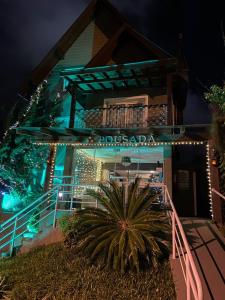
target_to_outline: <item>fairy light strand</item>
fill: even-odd
[[[111,146],[118,147],[130,146],[134,147],[147,146],[153,147],[169,145],[173,146],[174,145],[196,145],[196,146],[205,144],[206,142],[206,168],[208,184],[208,191],[210,207],[210,212],[213,219],[213,216],[212,194],[211,188],[212,189],[211,181],[210,160],[210,155],[209,151],[210,151],[209,143],[205,141],[180,141],[178,142],[161,142],[139,143],[79,143],[59,142],[55,143],[45,142],[34,142],[34,144],[39,145],[49,145],[57,147],[58,146],[65,145],[79,148],[96,147],[113,147]],[[98,175],[97,175],[99,178],[101,171],[101,167],[99,167]],[[51,170],[51,177],[53,173]],[[51,183],[52,185],[52,180]]]
[[[138,147],[143,146],[156,146],[175,145],[202,145],[206,142],[204,141],[191,141],[185,142],[187,141],[173,142],[159,142],[139,143],[83,143],[59,142],[52,142],[54,143],[48,142],[43,142],[45,141],[41,142],[33,142],[34,144],[39,145],[50,145],[61,146],[65,145],[69,146],[82,148],[89,147],[107,147],[112,146],[117,147],[117,146],[121,147],[126,146]]]
[[[209,197],[210,211],[212,219],[214,217],[213,214],[213,210],[212,193],[211,177],[211,173],[210,158],[210,149],[209,142],[207,142],[206,147],[206,163],[207,167],[206,168],[208,184],[208,193]]]
[[[22,115],[23,119],[26,118],[27,115],[30,111],[34,103],[38,103],[41,93],[41,92],[43,88],[43,83],[39,85],[36,90],[30,98],[29,104],[25,110],[25,111]],[[0,143],[1,145],[2,143],[8,135],[11,130],[16,128],[20,125],[20,121],[18,120],[6,130],[3,135],[2,141]],[[47,83],[47,80],[44,80],[44,83]]]
[[[53,152],[50,163],[50,177],[49,179],[48,190],[51,190],[53,186],[53,181],[54,171],[55,165],[56,155],[57,149],[57,145],[53,145]]]

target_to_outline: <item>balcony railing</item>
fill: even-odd
[[[150,126],[154,126],[167,125],[167,116],[168,112],[166,103],[159,105],[135,105],[123,106],[125,105],[118,106],[118,105],[107,107],[91,109],[82,109],[76,110],[76,128],[146,128]]]

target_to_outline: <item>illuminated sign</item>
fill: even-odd
[[[120,135],[116,136],[100,136],[99,139],[99,143],[144,143],[155,142],[153,135],[139,135],[129,136],[123,135]]]

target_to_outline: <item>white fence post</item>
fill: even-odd
[[[13,252],[15,239],[17,226],[17,222],[18,218],[15,218],[14,226],[13,230],[12,239],[10,247],[10,258],[12,256]]]
[[[58,203],[59,191],[57,190],[56,198],[55,203],[54,213],[53,220],[53,226],[55,229],[56,225],[56,221],[57,209]]]
[[[175,215],[173,211],[172,214],[172,256],[174,260],[176,257],[176,244],[175,242],[176,236],[175,225],[176,227],[175,220]]]
[[[188,254],[185,254],[185,258],[186,274],[186,290],[187,300],[191,300],[191,296],[190,283],[190,265],[189,263]]]

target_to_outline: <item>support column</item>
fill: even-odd
[[[171,197],[172,197],[172,163],[171,150],[171,146],[164,146],[164,165],[163,163],[164,170],[163,168],[164,176],[164,184],[167,185],[168,190]]]
[[[52,181],[51,176],[52,176],[52,172],[54,172],[55,159],[57,146],[55,145],[51,145],[50,148],[49,158],[48,158],[46,171],[46,175],[44,187],[44,191],[46,192],[48,191]]]
[[[167,102],[168,106],[167,117],[167,125],[174,125],[174,116],[172,96],[172,83],[173,77],[172,79],[172,74],[168,74],[167,77]]]
[[[64,176],[70,176],[72,175],[72,171],[73,155],[74,148],[70,146],[67,146],[66,149],[65,161],[64,166]],[[69,89],[69,91],[71,95],[71,99],[70,114],[69,124],[69,128],[74,128],[75,122],[75,115],[76,109],[75,111],[76,103],[76,90],[75,86],[71,86]]]
[[[66,149],[65,159],[64,166],[64,176],[72,176],[73,172],[72,167],[73,169],[73,159],[74,149],[72,146],[68,146],[67,144]],[[70,115],[69,124],[69,128],[74,128],[75,122],[75,115],[76,109],[75,111],[76,105],[76,87],[73,85],[71,85],[68,89],[71,95]],[[64,183],[69,184],[71,184],[71,178],[66,178],[64,182]],[[67,195],[64,199],[67,201],[71,198],[70,195]],[[70,191],[71,191],[71,187],[68,187],[67,190]]]
[[[71,100],[70,113],[69,128],[74,128],[75,120],[75,115],[76,109],[75,111],[76,105],[76,88],[77,87],[73,86],[69,89],[71,96]]]

